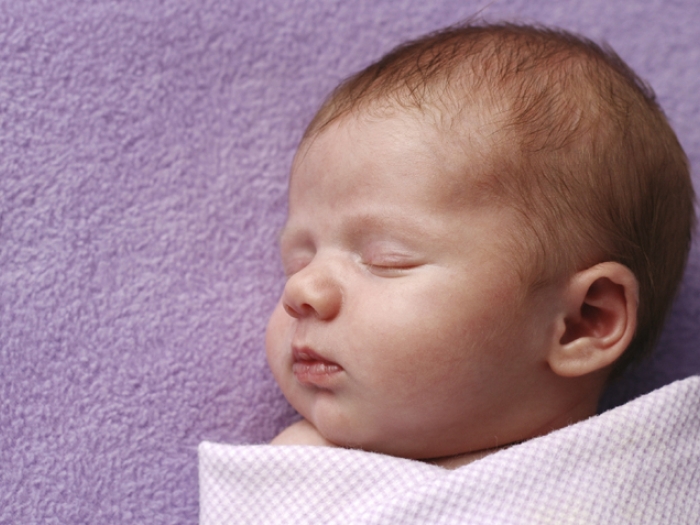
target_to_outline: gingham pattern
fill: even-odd
[[[492,524],[649,524],[700,525],[700,377],[693,377],[673,384],[586,421],[492,455],[453,472],[424,463],[353,450],[313,447],[231,446],[204,442],[199,447],[200,492],[200,525],[244,524],[385,524],[389,523]]]

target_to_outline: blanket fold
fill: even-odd
[[[698,524],[700,520],[700,377],[692,377],[672,384],[593,418],[494,454],[453,471],[420,462],[360,451],[322,447],[233,446],[203,442],[199,448],[200,498],[200,525],[240,523],[298,524],[313,523],[354,524],[418,523],[523,524]]]

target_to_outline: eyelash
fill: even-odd
[[[377,257],[360,257],[359,262],[369,271],[374,274],[381,276],[399,276],[420,265],[413,261],[404,259],[399,257],[392,261],[390,257],[379,257],[379,262],[372,262],[372,259],[377,260]],[[288,278],[305,268],[312,260],[313,256],[308,254],[283,257],[283,269],[286,276]]]
[[[377,264],[369,262],[365,262],[364,264],[370,272],[377,274],[385,274],[400,275],[416,267],[417,265],[405,262],[399,262],[388,264]]]

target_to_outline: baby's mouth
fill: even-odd
[[[297,380],[304,385],[315,386],[321,388],[330,386],[334,376],[343,370],[340,365],[324,358],[314,351],[308,348],[294,348],[292,354],[292,371]]]

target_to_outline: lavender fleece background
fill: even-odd
[[[263,350],[264,325],[283,283],[276,256],[275,234],[284,221],[287,170],[301,132],[325,94],[341,79],[406,39],[468,17],[481,9],[487,18],[545,22],[607,40],[656,90],[689,155],[698,181],[700,161],[700,4],[695,0],[560,0],[464,1],[164,0],[0,0],[0,523],[196,523],[198,513],[196,446],[202,439],[246,444],[268,440],[294,416],[266,369]],[[630,373],[606,395],[605,406],[617,404],[678,378],[700,373],[700,251],[696,242],[685,281],[655,358]]]

